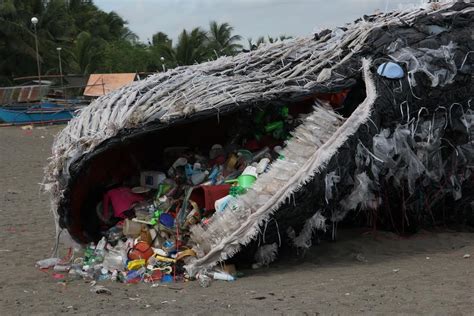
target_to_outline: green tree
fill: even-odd
[[[227,55],[233,55],[242,49],[242,45],[238,43],[241,39],[241,35],[231,35],[234,29],[227,23],[223,23],[219,25],[215,20],[210,23],[209,36],[209,49],[215,52],[218,56]]]
[[[71,59],[70,70],[76,73],[83,74],[89,74],[94,72],[98,67],[98,66],[103,59],[103,46],[105,43],[105,41],[100,39],[94,39],[90,33],[83,31],[78,35],[70,52]]]
[[[100,10],[94,5],[93,1],[75,0],[0,0],[0,81],[2,85],[12,83],[12,77],[37,74],[35,40],[31,18],[35,15],[39,21],[36,27],[39,46],[39,57],[42,73],[58,73],[58,62],[57,47],[62,47],[63,67],[64,73],[75,72],[86,74],[101,68],[106,43],[110,43],[122,40],[138,44],[138,37],[126,27],[127,22],[114,12],[107,13]],[[147,51],[146,47],[140,48]]]
[[[39,12],[41,8],[37,1],[21,1],[5,0],[0,3],[0,82],[3,84],[11,83],[11,80],[14,75],[20,75],[36,73],[29,70],[36,70],[36,52],[35,48],[34,35],[30,21],[33,15],[29,12]]]
[[[151,56],[147,46],[143,44],[135,43],[125,40],[119,40],[112,42],[108,42],[103,51],[103,61],[100,67],[101,72],[145,72],[149,70],[149,66],[151,63]]]
[[[174,48],[173,61],[175,65],[190,65],[201,62],[205,61],[208,56],[209,58],[209,51],[207,48],[207,41],[208,43],[207,33],[198,27],[199,28],[195,28],[190,32],[183,30],[178,39],[176,47]]]
[[[30,20],[35,15],[39,21],[36,28],[39,47],[39,57],[42,74],[59,72],[57,47],[61,47],[63,73],[77,73],[86,75],[96,71],[107,72],[126,72],[159,71],[178,66],[198,63],[224,55],[233,55],[241,51],[240,36],[233,34],[234,28],[227,23],[211,22],[207,31],[198,27],[191,30],[183,30],[175,44],[164,32],[156,32],[148,45],[140,43],[137,36],[127,27],[127,22],[115,12],[104,13],[90,0],[0,0],[0,84],[11,84],[13,77],[35,75],[37,71],[36,64],[35,34]],[[249,38],[249,50],[255,49],[266,40],[262,36],[255,44]],[[276,40],[268,36],[269,43]]]
[[[156,32],[152,37],[152,43],[150,43],[154,46],[157,46],[162,45],[170,47],[172,46],[172,41],[168,36],[168,35],[162,32]]]

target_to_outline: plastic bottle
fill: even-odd
[[[78,275],[84,279],[85,280],[94,280],[94,272],[93,267],[86,265],[85,265],[81,268],[83,269],[75,268],[74,271],[75,269],[75,273],[72,274]],[[71,269],[70,271],[72,271]]]
[[[108,277],[110,277],[107,269],[103,268],[100,270],[100,274],[98,276],[98,280],[106,280],[110,278]]]
[[[90,263],[95,261],[94,250],[95,252],[95,245],[92,241],[86,248],[84,252],[84,262],[87,266]]]
[[[215,201],[214,205],[216,212],[220,212],[224,211],[224,210],[227,206],[229,202],[229,200],[233,198],[231,195],[227,195],[227,196],[221,198]]]
[[[259,174],[264,173],[270,161],[270,159],[266,158],[262,158],[258,164],[256,168],[256,172]]]
[[[201,183],[205,180],[209,173],[207,170],[205,171],[197,171],[193,173],[191,177],[191,181],[193,185],[197,185]]]
[[[53,269],[56,272],[68,272],[71,268],[71,266],[62,264],[56,264]]]
[[[74,280],[82,278],[82,273],[83,271],[79,269],[73,268],[71,268],[68,273],[68,277],[70,280]]]
[[[61,259],[59,258],[47,258],[49,259],[45,259],[37,261],[35,265],[39,268],[42,269],[47,269],[51,267],[53,267],[61,261]]]
[[[107,244],[107,241],[105,237],[101,237],[103,238],[100,240],[95,248],[94,252],[95,258],[95,262],[102,262],[104,259],[106,253],[105,249]]]
[[[227,273],[223,272],[211,272],[213,273],[209,273],[212,275],[213,279],[217,280],[230,281],[234,281],[235,279],[234,277]]]
[[[176,168],[180,166],[185,166],[187,163],[187,159],[183,157],[178,158],[174,163],[173,162],[172,168]]]
[[[117,270],[113,270],[111,277],[111,281],[117,281],[118,272]]]
[[[100,240],[95,248],[95,253],[101,252],[104,251],[107,243],[107,241],[105,237],[105,236],[100,239],[102,240]]]
[[[258,161],[262,158],[269,152],[270,152],[270,148],[268,147],[264,147],[264,148],[254,154],[252,158],[252,161]]]
[[[194,173],[193,166],[190,164],[186,164],[185,167],[185,173],[187,178],[191,178]]]
[[[168,253],[169,253],[175,250],[175,246],[174,242],[170,240],[166,240],[163,244],[163,250]]]

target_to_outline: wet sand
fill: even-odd
[[[89,284],[81,280],[67,283],[54,279],[50,273],[41,272],[34,267],[35,261],[48,257],[54,243],[54,223],[49,208],[49,196],[40,193],[39,183],[42,179],[43,168],[46,164],[54,134],[60,130],[61,126],[24,130],[18,127],[0,127],[0,294],[0,310],[2,315],[49,314],[81,314],[85,315],[142,314],[267,314],[394,314],[463,315],[474,314],[474,258],[464,259],[465,254],[474,254],[474,234],[466,232],[443,231],[433,232],[424,231],[410,238],[401,238],[389,233],[379,232],[375,237],[356,230],[341,232],[338,242],[325,242],[309,250],[305,256],[281,259],[267,269],[244,271],[245,277],[234,282],[213,282],[209,288],[200,288],[198,282],[180,283],[152,288],[148,284],[126,285],[108,281],[100,283],[111,290],[112,295],[91,293]]]

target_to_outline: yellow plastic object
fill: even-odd
[[[137,260],[129,261],[127,265],[127,269],[130,270],[137,270],[146,265],[146,260],[144,259],[139,259]]]
[[[186,257],[191,256],[196,256],[196,252],[191,249],[186,249],[186,250],[179,252],[176,257],[176,261],[177,259],[178,261]]]
[[[164,262],[174,263],[177,261],[174,259],[162,256],[155,254],[156,255],[152,255],[159,261]]]

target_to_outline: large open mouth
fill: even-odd
[[[369,62],[364,60],[364,73],[359,82],[351,88],[323,94],[317,93],[284,103],[293,120],[287,141],[272,138],[270,147],[282,145],[278,159],[273,160],[266,172],[260,175],[251,188],[235,198],[234,203],[223,210],[212,214],[205,223],[199,223],[190,227],[190,243],[199,256],[187,266],[189,272],[194,273],[200,269],[210,267],[219,261],[231,257],[243,246],[249,243],[258,234],[260,225],[278,210],[279,206],[320,171],[339,148],[368,118],[375,96],[375,88],[369,74]],[[145,130],[111,140],[93,154],[71,166],[71,182],[60,207],[62,226],[67,228],[73,238],[82,243],[99,239],[102,233],[110,227],[97,213],[97,207],[107,190],[125,184],[138,185],[137,175],[146,170],[161,169],[166,171],[170,167],[165,154],[166,148],[175,147],[209,149],[214,144],[227,144],[245,136],[245,131],[252,130],[253,118],[267,109],[280,108],[282,103],[269,103],[243,108],[230,113],[203,116],[163,128],[156,129],[151,126]]]

